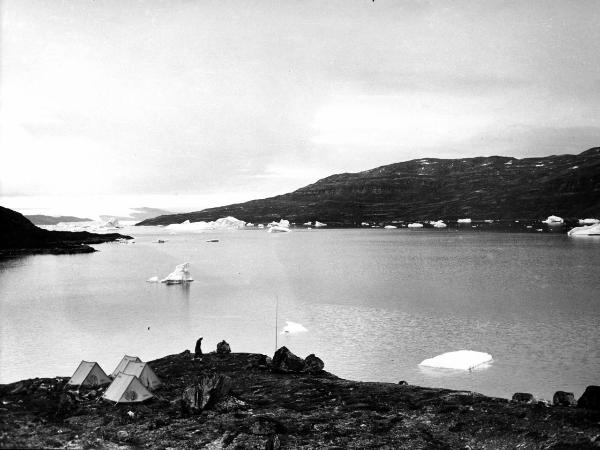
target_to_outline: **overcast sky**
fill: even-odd
[[[424,157],[454,158],[497,154],[520,157],[580,152],[600,143],[600,2],[594,0],[526,1],[403,1],[399,0],[283,1],[171,0],[167,1],[99,0],[40,1],[1,0],[0,57],[0,203],[14,206],[78,197],[86,199],[121,195],[130,202],[139,197],[155,203],[144,205],[190,210],[288,192],[334,173],[359,171],[390,163]]]

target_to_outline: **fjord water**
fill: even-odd
[[[489,395],[509,397],[515,392],[530,392],[541,398],[550,398],[555,390],[573,391],[579,397],[587,384],[600,384],[600,238],[570,238],[564,235],[470,232],[447,230],[298,230],[284,234],[271,234],[261,230],[219,231],[171,235],[159,227],[132,227],[120,231],[135,236],[135,244],[100,244],[94,254],[30,256],[0,261],[0,383],[26,378],[71,374],[82,359],[97,361],[109,373],[125,353],[147,360],[193,348],[196,338],[202,336],[204,351],[213,350],[219,340],[226,339],[234,351],[273,354],[276,340],[302,357],[314,352],[325,361],[326,369],[341,377],[358,380],[397,382],[402,379],[417,385],[472,390]],[[467,372],[419,368],[419,361],[460,348],[491,353],[495,360],[489,367]],[[169,274],[176,264],[188,261],[195,281],[188,286],[145,283],[147,278]],[[308,333],[280,334],[286,319],[306,326]],[[275,328],[276,301],[278,305],[278,333]],[[168,240],[163,244],[154,243],[158,238]]]

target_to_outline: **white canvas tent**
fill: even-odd
[[[136,376],[122,373],[119,373],[107,389],[102,398],[106,400],[118,403],[133,403],[142,402],[154,396],[142,385],[142,384]]]
[[[130,361],[126,366],[122,373],[136,376],[145,387],[151,390],[156,388],[161,385],[161,381],[148,364],[144,362],[138,362]]]
[[[132,356],[124,355],[124,356],[115,369],[111,374],[111,378],[117,377],[118,373],[123,372],[128,363],[132,361],[137,362],[141,362],[140,358],[136,356]]]
[[[81,361],[80,365],[78,367],[67,384],[79,386],[94,387],[109,384],[111,380],[96,362]]]

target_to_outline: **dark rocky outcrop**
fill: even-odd
[[[302,372],[306,370],[306,366],[305,361],[301,358],[292,353],[287,347],[283,346],[275,352],[272,361],[272,370],[279,372],[294,372],[298,373]]]
[[[363,222],[380,223],[402,221],[446,219],[451,220],[466,217],[477,219],[532,219],[543,219],[552,214],[567,218],[600,216],[600,148],[593,148],[576,155],[563,155],[520,159],[496,156],[456,159],[443,159],[427,158],[392,164],[357,173],[348,173],[333,175],[290,193],[273,197],[182,214],[166,215],[143,221],[137,225],[164,225],[186,221],[209,221],[228,216],[255,223],[265,223],[282,218],[298,223],[318,220],[332,226],[358,226]]]
[[[164,383],[153,392],[155,397],[141,404],[114,404],[64,389],[68,377],[26,380],[8,385],[0,385],[0,448],[264,448],[330,448],[459,449],[513,449],[517,448],[578,449],[597,448],[600,431],[600,411],[581,408],[543,407],[487,397],[476,393],[389,383],[358,382],[341,379],[324,371],[315,374],[271,372],[263,364],[267,359],[264,355],[232,353],[226,355],[206,354],[201,359],[193,359],[190,351],[149,362],[153,370]],[[231,379],[231,389],[207,409],[204,392],[219,384],[219,376]],[[189,404],[183,401],[182,393],[191,387]],[[226,393],[218,387],[215,392]]]
[[[305,370],[309,373],[316,373],[322,371],[324,368],[324,362],[319,358],[313,354],[309,354],[304,360],[306,368]]]
[[[196,385],[186,388],[183,393],[183,400],[191,410],[202,410],[210,408],[231,391],[231,379],[223,375],[211,374],[213,375],[202,376]]]
[[[573,392],[557,391],[553,397],[553,405],[558,406],[575,406],[577,403],[574,396]]]
[[[580,408],[585,408],[600,411],[600,386],[591,385],[586,388],[583,394],[577,402],[577,406]]]
[[[231,349],[229,344],[224,340],[217,344],[216,353],[219,354],[223,355],[231,353]]]
[[[133,238],[115,233],[107,234],[98,234],[86,232],[51,231],[39,228],[21,214],[17,212],[0,206],[0,257],[39,253],[58,254],[90,253],[96,250],[89,245],[114,241],[120,239],[131,239]]]
[[[512,398],[512,401],[516,402],[521,403],[531,404],[534,403],[535,399],[533,395],[529,393],[515,393]]]

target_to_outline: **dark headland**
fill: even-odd
[[[188,351],[149,362],[163,383],[154,393],[155,397],[143,403],[115,405],[99,398],[104,389],[78,390],[64,386],[68,378],[33,379],[0,386],[1,448],[72,448],[247,449],[312,448],[333,449],[358,448],[430,449],[591,449],[600,447],[600,405],[591,403],[575,406],[552,406],[542,402],[527,403],[487,397],[476,393],[400,384],[347,381],[324,371],[319,358],[285,359],[281,348],[272,360],[263,355],[239,353],[209,354],[198,360]]]
[[[133,239],[129,236],[125,236],[117,233],[103,234],[84,232],[52,231],[42,229],[36,226],[21,214],[17,212],[0,206],[0,257],[34,254],[70,254],[89,253],[97,251],[89,245],[114,241],[121,239]]]
[[[361,172],[332,175],[288,194],[188,213],[165,215],[142,221],[137,225],[165,225],[184,222],[213,221],[221,217],[232,216],[247,222],[266,223],[283,218],[298,224],[317,220],[336,227],[357,227],[363,222],[383,224],[391,224],[399,221],[456,220],[462,218],[505,221],[524,220],[541,220],[553,214],[576,222],[577,218],[600,217],[600,146],[575,155],[561,155],[521,159],[497,156],[455,159],[424,158],[387,165]]]

